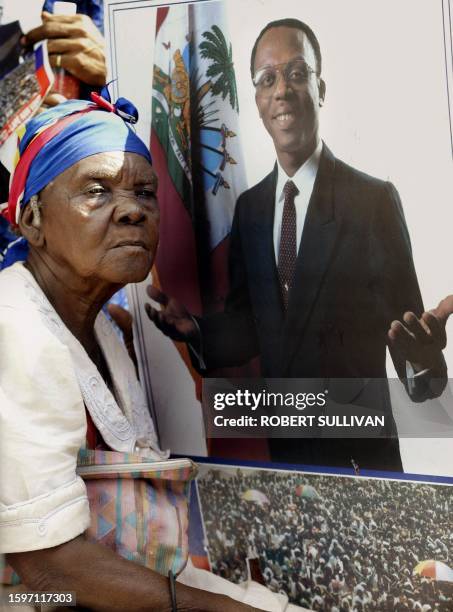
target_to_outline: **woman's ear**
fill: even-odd
[[[25,207],[21,215],[19,222],[19,228],[23,237],[33,246],[38,247],[42,247],[44,244],[44,235],[42,228],[40,206],[38,200],[38,196],[34,195],[30,200]]]

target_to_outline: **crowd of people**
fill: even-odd
[[[31,100],[31,98],[40,92],[39,84],[36,78],[34,65],[35,61],[34,56],[30,55],[25,61],[3,78],[0,96],[0,106],[1,110],[0,127],[2,129],[9,119],[20,109]]]
[[[258,558],[264,579],[272,590],[286,592],[293,603],[315,610],[328,612],[415,611],[447,612],[453,610],[453,583],[439,582],[413,573],[419,561],[433,559],[453,566],[453,488],[449,486],[384,480],[231,468],[226,470],[211,470],[199,480],[199,490],[213,571],[237,583],[247,579],[246,557]],[[250,490],[261,492],[256,501],[250,501]],[[304,497],[304,484],[315,489],[306,489],[309,495]]]

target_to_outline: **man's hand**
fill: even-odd
[[[388,340],[390,347],[394,348],[404,359],[410,362],[417,371],[428,369],[438,370],[443,362],[441,352],[446,347],[446,340],[445,321],[433,312],[424,312],[419,320],[413,312],[405,312],[402,321],[393,321],[388,332]]]
[[[48,39],[48,50],[51,65],[55,67],[59,57],[59,65],[73,75],[88,85],[101,86],[105,84],[106,80],[105,47],[103,36],[89,17],[81,14],[71,15],[53,15],[43,11],[42,16],[43,21],[42,25],[29,31],[25,38],[26,44],[31,45],[41,40]]]
[[[431,311],[434,315],[438,317],[444,325],[445,325],[450,315],[453,314],[453,295],[449,295],[440,302],[436,308]]]
[[[175,341],[189,342],[198,344],[199,340],[199,332],[195,323],[189,312],[175,298],[170,298],[154,286],[147,286],[147,292],[150,298],[158,303],[162,306],[161,310],[157,310],[147,303],[145,307],[148,316],[163,333]]]

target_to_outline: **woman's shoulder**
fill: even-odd
[[[20,395],[19,389],[29,388],[32,384],[40,388],[42,393],[43,381],[50,389],[55,383],[74,393],[78,390],[68,349],[54,331],[62,323],[59,319],[30,273],[22,264],[16,264],[0,272],[0,387],[13,379],[17,382],[15,396]]]
[[[23,262],[16,262],[15,264],[0,271],[0,316],[5,316],[8,311],[20,311],[29,310],[32,317],[34,311],[39,312],[36,306],[39,300],[39,294],[43,294],[30,272],[28,271]]]
[[[64,325],[30,271],[26,268],[23,262],[18,262],[0,272],[0,325],[22,329],[26,328],[28,333],[33,333],[34,329],[41,334],[46,330],[49,336],[58,336],[58,330],[63,329]]]

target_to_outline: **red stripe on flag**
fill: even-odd
[[[192,364],[190,359],[189,350],[186,344],[182,342],[178,342],[174,341],[174,345],[179,353],[187,368],[194,382],[195,388],[195,397],[201,402],[202,388],[202,379],[200,375],[195,369]],[[152,284],[160,290],[162,290],[162,286],[160,281],[158,272],[155,265],[152,270]]]
[[[268,439],[262,438],[210,438],[208,441],[208,457],[227,459],[268,462],[271,460],[269,448]]]
[[[209,560],[207,556],[194,555],[190,555],[190,558],[195,568],[206,570],[211,572],[211,566],[210,568]]]
[[[39,84],[40,88],[41,95],[44,95],[48,88],[50,83],[49,77],[44,67],[45,66],[42,66],[36,70],[36,77]]]
[[[162,24],[166,17],[169,11],[170,7],[166,6],[168,7],[160,7],[157,9],[156,22],[156,37],[158,33]]]
[[[201,315],[202,311],[199,287],[195,237],[191,218],[168,172],[166,155],[153,129],[151,141],[151,149],[154,167],[157,173],[159,182],[158,193],[158,198],[160,209],[160,222],[159,231],[160,237],[156,260],[156,265],[163,291],[168,295],[175,298],[183,304],[192,314]]]

